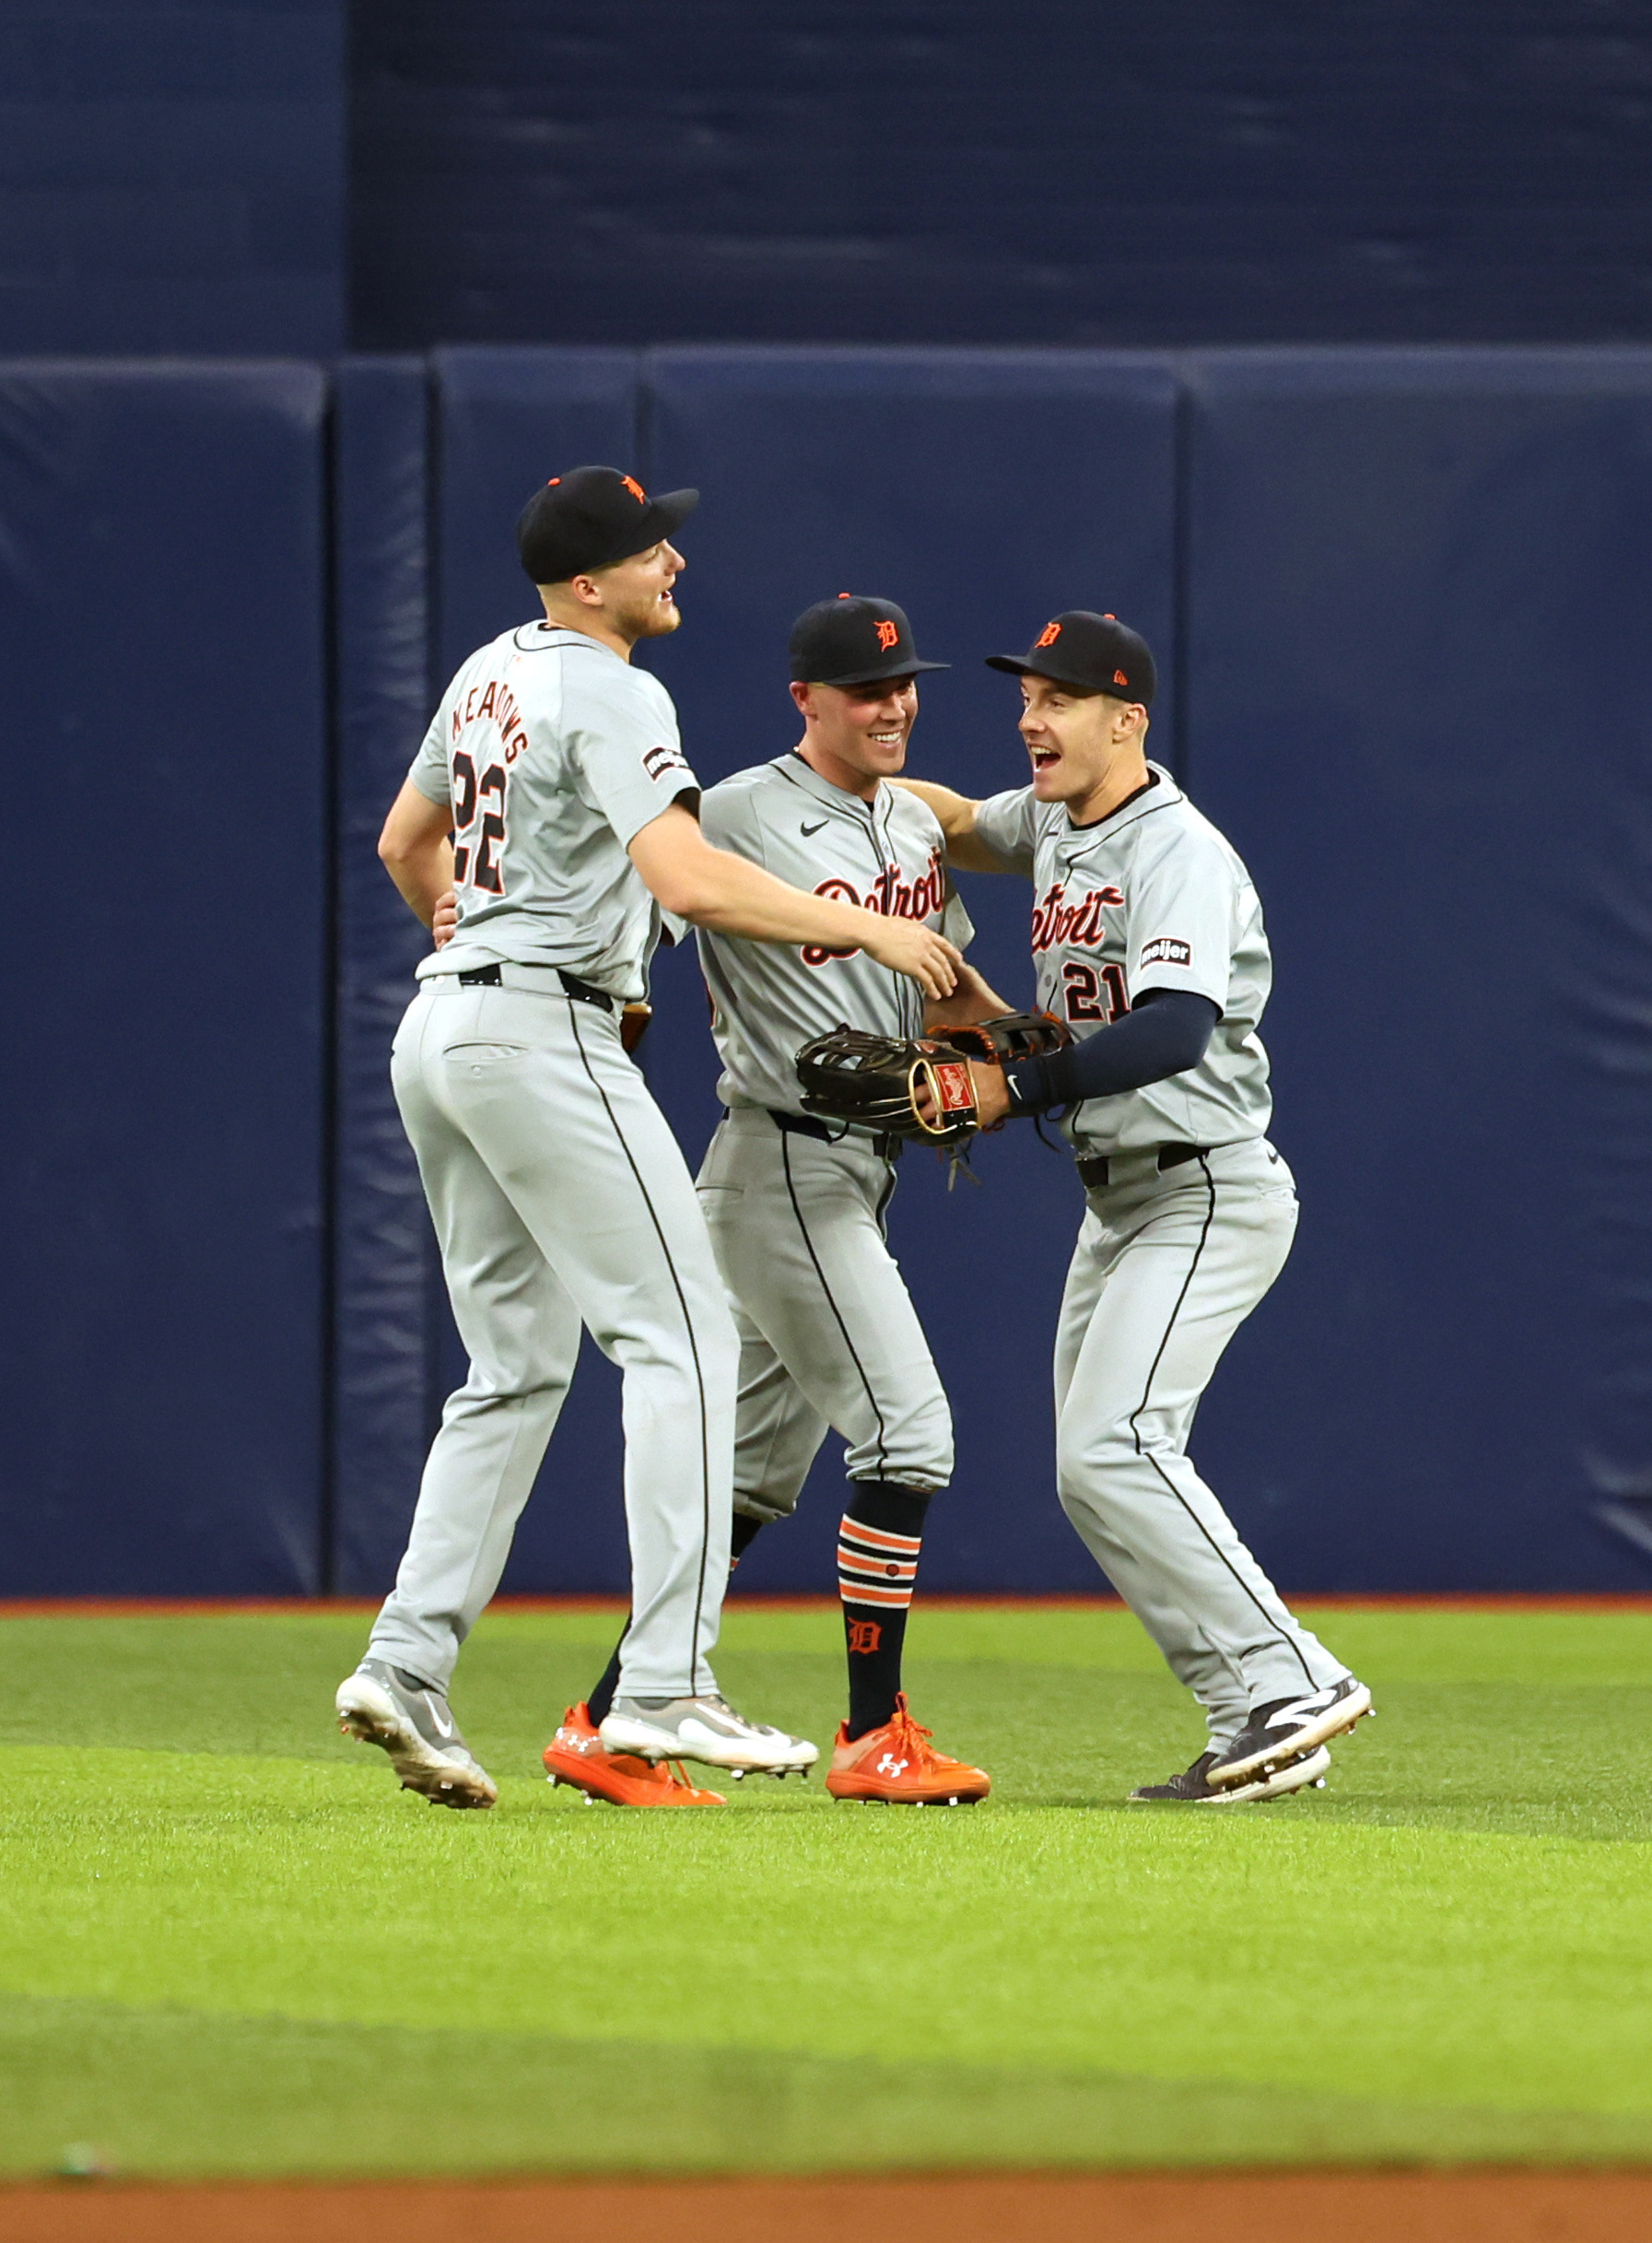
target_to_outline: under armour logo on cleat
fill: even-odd
[[[892,1753],[885,1752],[876,1765],[876,1772],[896,1779],[904,1773],[909,1763],[905,1757],[897,1759]]]

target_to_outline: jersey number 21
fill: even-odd
[[[1069,959],[1063,966],[1063,988],[1066,1016],[1070,1022],[1113,1024],[1130,1009],[1123,969],[1113,962],[1097,968],[1085,961]]]

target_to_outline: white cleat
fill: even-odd
[[[677,1698],[660,1704],[635,1698],[616,1698],[599,1730],[602,1745],[610,1752],[633,1754],[649,1760],[688,1759],[726,1769],[738,1778],[749,1769],[781,1775],[791,1770],[803,1771],[818,1760],[818,1746],[777,1729],[747,1721],[717,1695]]]

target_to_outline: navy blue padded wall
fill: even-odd
[[[100,365],[0,364],[0,599],[19,841],[8,874],[15,922],[32,931],[6,998],[10,1217],[0,1293],[0,1483],[6,1521],[6,1593],[308,1591],[316,1586],[323,1439],[323,1080],[328,920],[322,372],[298,364]]]
[[[592,349],[463,349],[434,353],[437,467],[435,491],[438,688],[474,649],[504,629],[544,613],[516,558],[513,525],[533,487],[569,466],[596,462],[629,467],[637,453],[637,358],[630,351]],[[507,1591],[625,1591],[629,1582],[622,1500],[619,1376],[588,1340],[535,1495],[524,1514],[504,1584]],[[439,1303],[435,1400],[463,1380],[465,1364],[443,1299]]]
[[[1645,620],[1652,593],[1652,352],[1234,353],[1193,368],[1188,775],[1193,798],[1226,829],[1256,874],[1276,948],[1277,992],[1263,1029],[1275,1061],[1278,1143],[1299,1174],[1304,1211],[1297,1249],[1271,1304],[1236,1345],[1194,1443],[1267,1563],[1286,1584],[1353,1591],[1641,1587],[1645,1565],[1594,1516],[1602,1500],[1652,1495],[1652,1073],[1646,1059],[1652,986],[1652,693]]]
[[[336,881],[338,912],[333,1449],[335,1498],[326,1570],[329,1585],[346,1593],[383,1590],[400,1556],[430,1427],[435,1333],[434,1246],[416,1166],[397,1113],[388,1074],[391,1042],[428,938],[377,861],[376,839],[428,720],[430,694],[428,566],[428,380],[421,358],[347,359],[336,369],[334,451],[335,620],[338,729]]]
[[[0,79],[6,120],[0,165],[0,351],[326,353],[343,346],[346,313],[346,10],[342,0],[11,0],[0,12]]]
[[[1318,8],[1263,0],[1019,0],[1014,7],[931,0],[702,0],[689,8],[630,0],[548,8],[543,0],[398,0],[352,10],[353,312],[358,344],[398,348],[465,338],[1070,344],[1633,338],[1649,334],[1644,89],[1652,63],[1652,24],[1643,0],[1471,0],[1443,7],[1370,0]]]
[[[690,758],[706,782],[791,747],[801,729],[788,693],[787,628],[805,604],[847,590],[894,596],[910,611],[920,652],[957,668],[926,679],[909,768],[978,794],[1026,781],[1015,683],[980,666],[988,652],[1025,648],[1050,614],[1074,605],[1117,611],[1142,628],[1174,667],[1177,383],[1160,360],[1098,352],[685,348],[650,355],[648,473],[655,487],[700,486],[703,502],[684,530],[683,628],[650,656],[679,704]],[[940,1165],[916,1152],[904,1162],[891,1231],[954,1401],[962,1464],[955,1490],[933,1512],[924,1569],[931,1587],[972,1591],[1095,1587],[1096,1576],[1054,1498],[1049,1353],[1060,1283],[1083,1207],[1070,1164],[1021,1127],[981,1145],[974,1164],[985,1185],[945,1192]],[[650,1078],[693,1157],[715,1125],[715,1060],[691,952],[661,961],[656,1024],[644,1049]],[[828,1436],[801,1520],[762,1536],[741,1568],[742,1586],[819,1589],[830,1581],[843,1443]],[[1012,1002],[1030,999],[1029,887],[1016,880],[965,879],[979,965]],[[1175,710],[1167,692],[1154,733],[1155,753],[1168,754]]]

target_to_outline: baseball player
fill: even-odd
[[[624,1373],[625,1494],[633,1576],[633,1616],[603,1742],[646,1768],[676,1758],[783,1773],[817,1758],[813,1744],[745,1720],[721,1698],[709,1663],[727,1576],[738,1343],[700,1209],[680,1152],[621,1040],[621,1007],[644,996],[648,964],[668,914],[761,941],[864,948],[939,999],[955,988],[956,952],[926,924],[797,890],[705,840],[696,817],[698,792],[664,687],[629,662],[634,644],[678,627],[674,588],[685,563],[670,540],[697,501],[691,490],[650,500],[634,478],[594,465],[553,479],[523,510],[518,550],[545,612],[475,652],[451,683],[385,826],[380,851],[405,899],[427,925],[443,892],[457,891],[457,934],[419,968],[419,987],[395,1039],[392,1079],[420,1170],[471,1374],[448,1403],[424,1474],[408,1547],[359,1669],[340,1686],[335,1705],[346,1731],[384,1748],[405,1786],[452,1807],[489,1807],[498,1794],[455,1725],[447,1694],[460,1646],[494,1591],[572,1373],[582,1323]]]
[[[701,1168],[697,1187],[741,1338],[732,1551],[735,1560],[767,1521],[790,1516],[829,1425],[844,1436],[849,1488],[837,1551],[849,1673],[849,1704],[826,1782],[834,1797],[916,1804],[978,1800],[990,1790],[985,1772],[937,1751],[909,1712],[902,1685],[903,1642],[930,1500],[951,1478],[954,1445],[949,1408],[919,1321],[884,1236],[899,1140],[833,1128],[802,1111],[794,1056],[802,1044],[842,1023],[896,1035],[920,1034],[927,1023],[924,992],[861,947],[759,945],[720,929],[700,929],[726,1111]],[[903,764],[918,706],[917,675],[945,666],[919,659],[906,614],[891,601],[844,594],[809,608],[790,636],[791,693],[804,727],[798,747],[709,789],[700,808],[707,839],[815,894],[944,932],[961,950],[973,932],[944,869],[942,830],[924,803],[885,783]],[[618,1655],[585,1706],[571,1708],[545,1758],[553,1776],[619,1802],[635,1799],[625,1772],[611,1769],[596,1732],[618,1674]],[[951,999],[926,1006],[929,1026],[1008,1009],[967,968]],[[636,1803],[675,1803],[656,1791]]]
[[[990,666],[1020,676],[1032,783],[979,802],[908,781],[941,820],[953,864],[1031,877],[1037,1002],[1071,1025],[1070,1049],[999,1067],[972,1063],[982,1123],[1061,1108],[1088,1203],[1066,1283],[1055,1351],[1059,1493],[1075,1529],[1206,1711],[1209,1745],[1186,1771],[1132,1792],[1134,1801],[1221,1804],[1271,1797],[1323,1780],[1330,1742],[1371,1709],[1370,1692],[1292,1615],[1185,1453],[1194,1412],[1225,1345],[1283,1266],[1298,1218],[1293,1177],[1265,1134],[1271,1116],[1268,1060],[1256,1032],[1272,978],[1260,907],[1244,863],[1143,748],[1156,678],[1148,646],[1113,617],[1072,610],[1049,622],[1026,655],[990,657]]]

